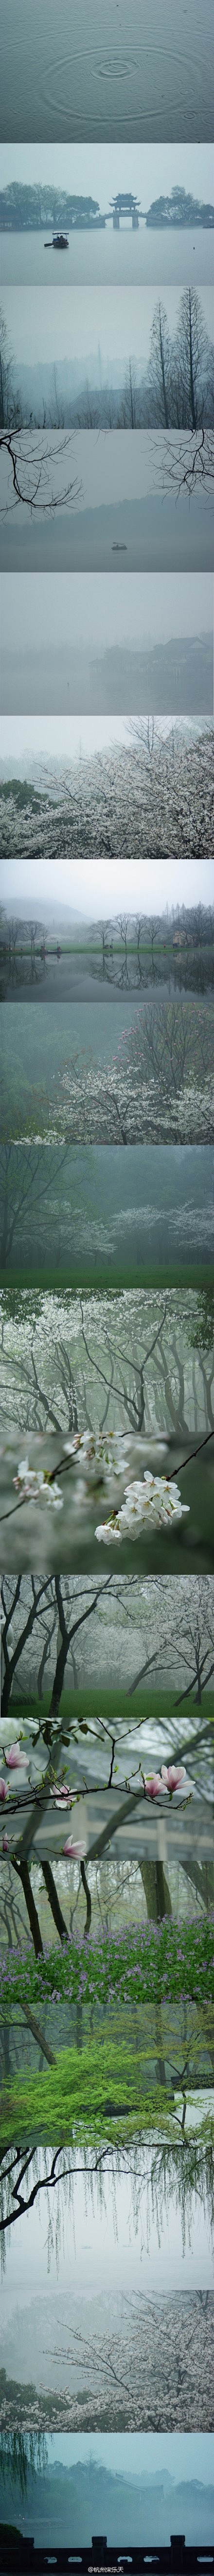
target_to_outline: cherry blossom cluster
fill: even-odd
[[[108,1482],[112,1476],[120,1478],[124,1476],[124,1470],[128,1462],[130,1443],[110,1431],[106,1441],[100,1434],[94,1435],[89,1431],[84,1432],[75,1434],[72,1441],[64,1442],[65,1453],[76,1459],[81,1473],[89,1486],[96,1484],[100,1480]]]
[[[143,1480],[135,1480],[125,1488],[125,1498],[118,1512],[113,1512],[107,1522],[97,1526],[95,1533],[96,1539],[110,1545],[115,1542],[121,1544],[128,1534],[133,1541],[138,1535],[140,1527],[144,1524],[156,1528],[169,1525],[174,1520],[179,1521],[183,1514],[189,1512],[189,1506],[182,1504],[178,1485],[165,1477],[154,1477],[149,1470],[145,1470]]]
[[[63,1498],[55,1478],[50,1485],[48,1471],[42,1470],[30,1469],[28,1457],[19,1462],[17,1475],[13,1479],[13,1484],[23,1502],[29,1499],[33,1501],[45,1497],[47,1504],[58,1510],[63,1507]]]

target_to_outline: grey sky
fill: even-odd
[[[1,189],[15,180],[23,184],[54,184],[72,194],[89,194],[98,201],[101,213],[107,210],[111,197],[119,191],[130,190],[139,197],[142,208],[147,209],[154,197],[165,192],[169,193],[174,185],[184,185],[185,189],[206,202],[214,202],[213,145],[208,143],[185,144],[179,142],[158,144],[122,143],[100,143],[96,140],[92,143],[1,143]]]
[[[95,751],[99,753],[114,744],[127,742],[127,718],[121,716],[79,715],[63,716],[2,716],[0,722],[0,756],[4,761],[5,775],[7,771],[7,762],[15,759],[16,763],[26,758],[29,767],[32,758],[43,762],[61,760],[64,764],[79,758],[80,744],[83,756],[92,757]],[[163,717],[158,721],[164,737],[173,719]],[[178,722],[182,729],[183,719],[179,718]],[[193,719],[193,739],[195,729]]]
[[[86,2434],[78,2433],[64,2435],[58,2434],[46,2437],[49,2461],[60,2460],[67,2466],[81,2459],[86,2463],[90,2457],[103,2465],[116,2475],[121,2471],[126,2475],[151,2475],[165,2468],[175,2480],[195,2478],[205,2484],[214,2483],[213,2444],[212,2435],[200,2433],[159,2435],[132,2433],[128,2434]]]
[[[50,285],[47,299],[46,286],[29,286],[4,287],[4,314],[15,365],[68,360],[81,362],[84,371],[89,357],[100,349],[102,366],[107,366],[108,359],[127,363],[130,354],[140,368],[148,363],[151,331],[155,307],[159,297],[159,286],[144,285],[143,293],[138,285],[116,287],[99,284],[68,286],[62,282],[59,299],[58,285]],[[182,292],[182,246],[180,287],[173,285],[164,287],[162,302],[166,311],[171,338],[177,329],[179,305]],[[213,291],[210,285],[201,289],[199,300],[206,329],[211,339],[213,327]]]
[[[179,903],[214,903],[214,861],[188,861],[188,871],[186,862],[160,861],[147,863],[137,862],[130,867],[128,861],[111,864],[107,861],[61,862],[59,888],[57,867],[48,862],[12,861],[0,863],[0,903],[15,907],[22,897],[24,913],[31,917],[31,910],[41,905],[43,918],[47,902],[53,901],[69,905],[87,920],[107,918],[127,909],[132,913],[139,909],[148,915]]]
[[[46,647],[59,654],[61,649],[83,644],[86,649],[113,644],[138,643],[143,648],[174,637],[212,632],[213,624],[213,573],[116,574],[113,583],[111,573],[81,574],[33,574],[30,583],[28,574],[1,574],[1,615],[4,652],[21,655],[30,650],[41,653],[41,636],[43,652]]]

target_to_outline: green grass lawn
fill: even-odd
[[[178,1696],[175,1690],[157,1690],[149,1686],[149,1678],[147,1688],[139,1686],[130,1697],[126,1687],[109,1690],[101,1687],[63,1690],[60,1705],[60,1719],[69,1725],[76,1722],[83,1731],[86,1724],[105,1721],[113,1728],[117,1718],[127,1720],[127,1724],[143,1721],[148,1724],[148,1720],[163,1720],[165,1742],[167,1742],[167,1723],[174,1722],[175,1730],[180,1720],[188,1734],[189,1721],[194,1720],[195,1730],[214,1720],[214,1689],[203,1694],[201,1708],[193,1692],[186,1700],[178,1704]],[[42,1705],[36,1695],[28,1693],[26,1699],[13,1696],[11,1707],[13,1721],[17,1720],[17,1734],[21,1725],[39,1717],[39,1709],[41,1705],[41,1724],[48,1716],[51,1699],[51,1683],[48,1690],[43,1690]]]
[[[41,1271],[32,1265],[30,1270],[13,1270],[8,1261],[8,1270],[0,1270],[0,1288],[31,1288],[31,1293],[38,1287],[42,1291],[52,1285],[52,1295],[63,1288],[75,1288],[79,1297],[84,1288],[97,1289],[104,1292],[108,1288],[116,1288],[116,1292],[124,1288],[168,1288],[211,1288],[211,1259],[199,1268],[199,1262],[179,1262],[172,1270],[168,1270],[168,1263],[163,1260],[145,1270],[141,1262],[135,1267],[130,1267],[124,1256],[124,1270],[119,1270],[115,1262],[108,1261],[108,1265],[103,1268],[103,1262],[95,1262],[95,1271],[92,1263],[81,1260],[76,1264],[70,1260],[65,1268],[63,1261],[54,1274],[51,1260],[41,1265]]]

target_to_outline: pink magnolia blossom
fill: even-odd
[[[3,1777],[0,1777],[0,1803],[4,1803],[8,1793],[8,1782],[4,1781]]]
[[[146,1795],[153,1799],[160,1794],[163,1786],[163,1783],[160,1774],[156,1773],[145,1779],[145,1789]]]
[[[16,1743],[11,1745],[9,1753],[5,1753],[5,1760],[8,1767],[16,1769],[20,1768],[27,1767],[27,1757],[21,1749],[18,1740]]]
[[[67,1857],[71,1857],[75,1859],[80,1860],[85,1857],[86,1849],[85,1843],[81,1842],[74,1844],[69,1837],[68,1839],[63,1847],[63,1852]]]
[[[176,1768],[173,1764],[168,1766],[164,1765],[161,1766],[161,1781],[163,1785],[163,1788],[168,1790],[171,1797],[174,1791],[175,1792],[186,1779],[187,1775],[184,1766],[179,1766]]]
[[[6,1832],[3,1833],[2,1842],[2,1850],[4,1853],[8,1851],[9,1845],[9,1840],[8,1836]]]

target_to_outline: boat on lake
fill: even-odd
[[[69,238],[62,233],[58,233],[52,237],[52,241],[44,244],[45,249],[50,247],[54,247],[54,249],[58,249],[63,250],[69,246]]]
[[[127,547],[124,541],[118,542],[120,541],[113,541],[112,547],[112,551],[127,551]]]

